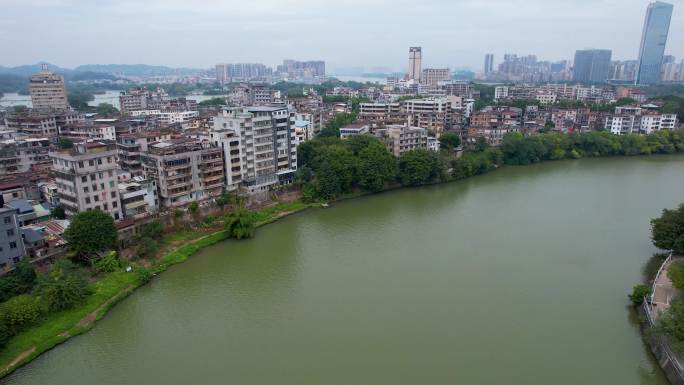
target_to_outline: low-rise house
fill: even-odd
[[[439,150],[439,144],[436,138],[431,138],[428,134],[428,129],[417,127],[412,127],[404,125],[389,125],[382,129],[375,130],[374,134],[384,141],[389,151],[397,157],[401,156],[405,152],[417,149],[427,149],[437,151]]]
[[[347,126],[339,128],[340,138],[342,139],[346,139],[352,136],[361,135],[366,134],[370,132],[369,126],[364,124],[352,124]]]
[[[141,217],[156,213],[159,208],[159,202],[157,194],[157,186],[155,180],[147,180],[142,177],[134,177],[131,181],[118,184],[122,209],[124,218],[135,217]]]

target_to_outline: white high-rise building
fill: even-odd
[[[217,146],[223,149],[226,174],[226,186],[227,190],[233,190],[240,186],[252,193],[269,190],[273,186],[291,183],[297,168],[296,147],[296,135],[294,125],[295,113],[285,106],[252,106],[225,110],[214,118],[214,125],[211,135],[211,141]]]
[[[420,81],[422,72],[422,51],[421,47],[410,47],[409,52],[409,56],[408,79],[413,80]]]

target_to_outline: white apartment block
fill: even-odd
[[[494,99],[496,100],[508,98],[509,94],[509,87],[505,86],[498,86],[496,87],[495,88],[495,92]]]
[[[537,94],[535,97],[536,100],[545,105],[550,104],[552,104],[556,103],[557,98],[557,94]]]
[[[224,150],[225,168],[233,173],[228,181],[228,172],[226,183],[229,189],[235,189],[237,182],[251,193],[268,190],[275,186],[289,183],[293,180],[297,165],[296,150],[296,134],[294,128],[295,113],[284,106],[255,106],[229,109],[224,110],[214,120],[214,126],[212,132],[212,141]]]
[[[122,214],[120,206],[117,179],[116,145],[110,142],[98,141],[91,141],[76,144],[73,149],[50,153],[55,181],[57,185],[60,202],[63,206],[68,217],[71,217],[79,212],[96,209],[109,213],[116,220],[122,219]]]
[[[407,116],[407,125],[409,126],[425,128],[437,134],[451,129],[453,125],[453,110],[451,101],[448,97],[438,98],[414,99],[403,102],[402,109]]]

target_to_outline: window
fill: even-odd
[[[92,203],[91,202],[90,198],[88,197],[85,198],[85,203],[88,204]]]
[[[90,180],[93,181],[97,178],[96,177],[95,174],[91,174],[90,176]]]
[[[108,209],[108,205],[109,204],[105,203],[103,205],[103,210],[107,211]]]
[[[93,160],[89,160],[89,164],[90,166],[94,166],[94,161]]]
[[[116,192],[114,191],[111,192],[111,197],[114,198],[116,198]]]
[[[107,157],[107,162],[110,163],[112,163],[112,157],[110,156]],[[111,171],[110,172],[111,174]]]
[[[113,208],[117,208],[118,206],[118,204],[115,200],[113,203],[112,201],[112,206]]]
[[[94,201],[97,202],[99,201],[99,197],[96,195],[94,195],[93,198]]]
[[[119,219],[119,215],[120,214],[116,213],[114,215],[115,220],[118,220]]]
[[[92,186],[93,191],[97,191],[97,186],[98,185],[94,184]]]
[[[11,216],[8,216],[4,217],[4,222],[5,224],[9,224],[12,223],[12,218]]]
[[[6,232],[8,237],[13,237],[15,234],[14,229],[8,229]]]
[[[105,190],[105,186],[104,183],[101,183],[100,186],[102,190]]]
[[[113,172],[114,171],[110,170],[108,172],[109,177],[112,177],[113,176]]]
[[[82,176],[81,180],[82,180],[83,183],[86,183],[88,179],[87,176]]]
[[[97,161],[98,165],[101,165],[102,163],[102,158],[98,158]]]
[[[114,181],[110,181],[109,184],[110,188],[114,188]]]
[[[13,241],[9,243],[10,247],[10,249],[14,249],[17,248],[17,243],[14,241]]]
[[[101,171],[98,175],[99,180],[100,179],[103,179],[103,174]]]
[[[88,193],[89,192],[89,188],[86,186],[84,186],[83,189],[84,193]]]
[[[18,194],[19,193],[15,192],[11,195],[15,198],[19,197],[18,196]]]
[[[78,162],[79,168],[84,168],[84,164],[83,161],[80,161]]]

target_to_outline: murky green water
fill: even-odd
[[[649,242],[649,220],[662,209],[684,202],[684,156],[566,161],[504,170],[462,182],[382,194],[303,213],[258,230],[254,240],[219,244],[175,267],[115,307],[92,331],[63,344],[4,380],[6,384],[97,385],[146,384],[313,384],[443,384],[608,385],[665,384],[642,342],[625,296],[640,279],[640,268],[654,250]]]

